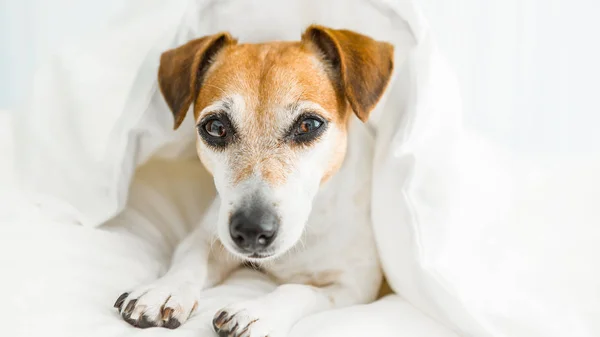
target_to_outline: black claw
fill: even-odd
[[[114,308],[116,308],[120,310],[124,301],[127,297],[130,294],[126,292],[127,293],[124,293],[119,296],[114,304]]]
[[[225,312],[222,312],[217,316],[213,319],[213,327],[217,328],[218,329],[224,322],[227,316],[227,312],[223,311]]]
[[[178,328],[181,324],[180,321],[175,318],[171,318],[162,326],[169,329],[174,329]]]
[[[130,315],[134,308],[136,304],[137,300],[138,299],[133,299],[135,300],[131,300],[127,305],[124,311],[122,312],[125,314]]]

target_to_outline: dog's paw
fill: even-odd
[[[117,299],[114,305],[118,310],[123,319],[130,324],[138,328],[161,327],[175,329],[185,322],[192,314],[195,310],[198,304],[195,296],[196,290],[189,284],[176,286],[162,285],[154,285],[143,287],[133,292],[121,294]]]
[[[275,313],[269,312],[268,308],[264,308],[260,303],[254,302],[247,302],[242,304],[229,306],[218,311],[215,315],[213,321],[213,327],[219,336],[224,337],[276,337],[285,336],[289,328],[285,319],[278,319],[274,315]]]

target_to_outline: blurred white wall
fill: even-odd
[[[429,20],[442,50],[458,74],[464,99],[466,123],[500,143],[525,154],[582,153],[600,152],[600,97],[600,20],[596,19],[600,11],[600,0],[417,0]],[[0,0],[0,109],[11,109],[17,105],[29,85],[35,66],[63,45],[84,37],[92,31],[101,29],[108,21],[127,1],[119,0],[85,1],[79,0]]]
[[[466,122],[495,140],[520,152],[531,153],[600,153],[600,57],[600,0],[418,0],[437,37],[440,47],[458,74],[464,102]]]
[[[96,30],[102,29],[115,14],[123,7],[127,0],[106,0],[96,1],[74,0],[0,0],[0,109],[14,109],[23,98],[26,91],[30,85],[35,67],[41,62],[62,46],[74,42]]]

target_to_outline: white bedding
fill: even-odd
[[[460,97],[453,73],[437,50],[426,23],[412,1],[370,0],[338,0],[282,1],[134,0],[130,9],[109,30],[83,44],[63,51],[38,72],[27,109],[15,113],[13,142],[15,170],[4,176],[5,182],[18,181],[18,190],[3,188],[0,212],[1,319],[7,321],[1,334],[20,336],[212,335],[208,322],[216,308],[238,297],[255,296],[274,286],[257,274],[243,273],[230,283],[207,293],[200,315],[173,332],[162,329],[136,330],[118,318],[111,304],[121,292],[159,274],[166,265],[173,246],[202,214],[203,207],[214,191],[207,175],[202,180],[197,160],[188,152],[193,128],[172,132],[172,119],[156,87],[156,64],[161,51],[197,36],[225,29],[244,40],[297,39],[303,27],[312,22],[355,29],[395,44],[397,73],[388,93],[369,122],[376,141],[372,213],[377,243],[389,285],[397,293],[373,304],[324,313],[302,320],[292,332],[293,336],[453,336],[452,329],[465,336],[529,337],[600,336],[600,270],[594,268],[600,255],[599,160],[590,158],[557,157],[535,163],[544,168],[535,170],[464,130],[461,119]]]

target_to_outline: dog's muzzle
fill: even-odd
[[[276,238],[279,227],[279,219],[274,210],[266,206],[257,204],[251,204],[246,207],[240,208],[230,216],[229,229],[232,240],[239,249],[241,253],[257,258],[268,256],[269,248]]]

